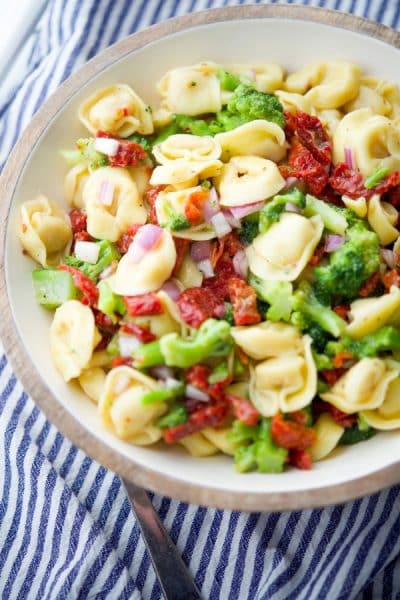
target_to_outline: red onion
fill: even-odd
[[[356,168],[354,156],[353,152],[351,148],[347,146],[345,146],[344,150],[345,162],[348,167],[352,170]]]
[[[297,185],[299,181],[298,178],[290,176],[290,177],[287,178],[286,181],[285,185],[283,189],[286,190]]]
[[[210,278],[214,276],[215,274],[210,259],[206,259],[198,262],[197,265],[198,269],[202,272],[205,278]]]
[[[156,378],[159,379],[166,380],[174,377],[174,370],[170,367],[163,365],[151,368],[151,375]]]
[[[248,215],[258,211],[263,207],[265,201],[261,201],[252,203],[249,204],[232,207],[230,209],[231,212],[236,219],[240,219]]]
[[[151,224],[146,224],[139,228],[132,242],[129,247],[128,252],[131,262],[138,263],[143,258],[146,253],[154,247],[159,240],[163,232],[163,230],[158,226]]]
[[[233,229],[236,228],[241,228],[241,224],[240,220],[233,216],[233,214],[228,210],[222,210],[223,214],[228,223]]]
[[[204,392],[198,388],[190,384],[189,383],[186,387],[185,394],[188,398],[198,401],[203,402],[208,402],[210,398],[209,395]]]
[[[210,223],[213,216],[219,212],[219,200],[218,195],[214,187],[211,188],[207,202],[204,203],[203,210],[204,218],[205,222]]]
[[[223,237],[232,231],[232,229],[227,221],[224,216],[222,212],[219,212],[211,218],[211,222],[214,228],[218,238],[222,238]]]
[[[165,381],[165,386],[167,389],[171,389],[175,388],[179,386],[179,387],[181,386],[181,382],[178,380],[172,377],[168,377]]]
[[[343,244],[345,240],[344,236],[333,234],[331,234],[326,237],[324,250],[328,253],[332,252],[336,250]]]
[[[396,259],[393,251],[382,247],[380,251],[381,257],[383,259],[390,269],[394,268],[396,264]]]
[[[141,343],[139,339],[132,335],[119,333],[118,336],[118,345],[121,357],[131,357],[132,353]]]
[[[285,206],[285,210],[289,212],[293,212],[296,213],[301,214],[302,211],[300,207],[290,202],[287,202]]]
[[[190,253],[191,257],[194,262],[199,262],[203,260],[209,259],[211,254],[211,245],[209,241],[200,241],[196,242],[193,242],[191,248]]]
[[[77,240],[75,244],[74,251],[75,256],[80,260],[87,262],[91,264],[96,264],[98,260],[100,248],[98,244],[94,242],[92,242]]]
[[[246,278],[248,270],[248,260],[246,254],[244,250],[240,250],[234,255],[233,260],[233,266],[236,273],[240,276],[244,278]]]
[[[165,282],[161,288],[161,290],[165,292],[173,301],[175,301],[179,298],[180,292],[180,290],[176,283],[172,280],[170,279]]]
[[[227,308],[226,307],[224,303],[219,305],[214,309],[214,315],[218,318],[222,318],[225,316]]]
[[[112,205],[115,188],[114,184],[113,184],[109,181],[103,181],[101,184],[100,188],[99,199],[102,204],[106,206],[110,206]],[[102,139],[104,138],[99,138]]]
[[[117,154],[119,146],[119,141],[115,139],[111,138],[101,138],[97,137],[94,142],[94,146],[95,150],[106,155],[110,156],[114,156]]]

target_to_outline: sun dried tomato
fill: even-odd
[[[228,404],[224,401],[219,402],[211,405],[204,406],[190,415],[187,422],[168,429],[164,433],[164,439],[167,444],[172,444],[189,435],[198,432],[207,427],[220,427],[224,422],[229,410]]]
[[[248,325],[258,323],[261,319],[257,307],[257,297],[253,288],[238,277],[232,277],[229,281],[229,294],[233,309],[234,320],[236,325]]]
[[[137,231],[141,226],[140,224],[132,224],[127,231],[123,233],[117,241],[116,246],[118,250],[121,254],[125,254],[128,250],[131,243]]]
[[[134,323],[125,323],[120,327],[122,332],[130,334],[134,336],[143,343],[152,342],[158,338],[147,328],[145,328]]]
[[[310,470],[312,467],[312,460],[310,454],[305,450],[299,450],[293,449],[289,451],[288,463],[299,469],[304,470]]]
[[[151,293],[134,296],[124,296],[123,299],[125,305],[128,313],[131,317],[161,314],[164,311],[160,300],[156,293],[152,292]]]
[[[348,351],[344,351],[337,353],[334,357],[333,362],[334,368],[339,369],[343,367],[346,361],[350,360],[354,358],[352,353]]]
[[[290,140],[292,136],[296,133],[297,121],[296,117],[296,113],[295,113],[288,111],[284,111],[285,121],[285,133],[286,139]]]
[[[205,190],[200,190],[194,192],[190,194],[187,200],[184,211],[186,217],[191,224],[195,225],[201,222],[203,218],[203,207],[209,196],[209,192]]]
[[[189,247],[190,241],[186,239],[174,237],[173,239],[174,241],[176,252],[176,260],[174,268],[172,275],[174,275],[178,272],[187,253]]]
[[[323,243],[324,244],[319,244],[314,251],[313,255],[312,256],[309,261],[310,266],[317,266],[320,262],[322,258],[325,253],[325,244]]]
[[[296,124],[296,133],[301,142],[311,153],[318,162],[324,165],[329,165],[331,162],[332,149],[330,140],[325,129],[320,120],[316,117],[301,111],[299,111],[295,114]]]
[[[150,207],[149,219],[150,223],[158,224],[158,220],[156,210],[156,200],[160,192],[165,189],[166,185],[159,185],[155,186],[152,186],[147,189],[145,193],[145,198],[147,202]]]
[[[287,416],[291,419],[300,424],[305,425],[306,425],[309,417],[306,411],[302,410],[299,410],[292,412]]]
[[[350,309],[350,305],[344,304],[340,305],[338,305],[334,307],[333,306],[333,311],[344,320],[348,321],[348,313]]]
[[[313,429],[292,421],[287,421],[283,419],[282,415],[279,413],[272,417],[271,424],[271,436],[273,440],[277,445],[287,449],[304,450],[310,447],[316,441],[316,434]]]
[[[364,187],[364,178],[359,172],[349,168],[346,163],[338,163],[334,169],[329,179],[329,182],[332,188],[340,195],[346,195],[352,198],[358,198],[363,196],[365,197],[370,195],[368,190]]]
[[[193,327],[199,327],[205,320],[214,316],[214,312],[219,303],[212,291],[206,288],[197,288],[188,289],[182,292],[178,298],[177,303],[182,319],[189,325]]]
[[[112,335],[115,333],[119,326],[115,324],[110,317],[98,309],[94,308],[93,311],[95,319],[95,322],[99,329]]]
[[[331,416],[334,421],[339,425],[345,428],[351,428],[356,424],[357,420],[357,414],[349,414],[345,413],[339,409],[329,403],[320,400],[313,403],[313,412],[315,416],[319,416],[320,414],[328,412]]]
[[[364,283],[359,290],[359,295],[363,297],[367,297],[374,292],[380,280],[380,272],[378,271],[375,273],[366,281]]]
[[[370,195],[377,194],[381,195],[387,192],[393,188],[396,188],[400,183],[400,171],[394,171],[375,186],[369,190],[368,190]]]
[[[240,240],[237,232],[233,231],[226,235],[221,241],[224,246],[224,250],[230,258],[233,258],[237,252],[243,250],[244,246]]]
[[[185,374],[185,378],[186,382],[198,388],[203,391],[207,392],[209,387],[208,378],[210,374],[210,369],[204,365],[198,364],[193,366],[188,369]]]
[[[257,424],[260,418],[260,414],[250,401],[244,398],[239,397],[232,394],[226,394],[226,397],[230,404],[232,408],[234,416],[240,421],[246,425],[253,426]]]
[[[397,287],[400,287],[400,274],[398,270],[394,269],[389,271],[383,276],[382,280],[384,285],[386,289],[390,289],[393,285]]]
[[[74,235],[80,232],[86,232],[87,228],[87,218],[86,214],[82,211],[78,209],[72,209],[69,213],[71,224],[72,231]]]
[[[57,267],[61,270],[68,271],[72,276],[75,287],[82,293],[82,297],[81,302],[86,305],[93,306],[97,303],[99,294],[98,289],[93,281],[85,275],[78,269],[68,265],[62,264]]]
[[[317,196],[320,195],[323,190],[328,183],[329,177],[323,165],[317,161],[311,153],[302,143],[295,139],[294,138],[289,154],[289,164],[294,170],[293,176],[304,179],[310,191]]]
[[[203,280],[203,288],[210,290],[217,300],[219,305],[229,298],[229,282],[232,277],[237,277],[237,276],[234,270],[232,261],[228,254],[224,252],[218,261],[214,268],[215,275],[214,277]]]
[[[322,369],[321,373],[327,383],[331,386],[333,386],[340,377],[344,374],[345,370],[346,369],[340,368],[335,369],[323,370]]]
[[[86,231],[78,231],[74,236],[74,243],[75,245],[76,241],[92,241],[96,238],[94,238]]]
[[[117,356],[112,359],[112,368],[115,368],[121,366],[127,366],[132,367],[133,365],[133,360],[131,357],[127,357]]]
[[[140,144],[127,140],[118,139],[118,148],[116,154],[113,156],[109,156],[109,163],[111,167],[121,167],[136,166],[139,162],[143,160],[147,157],[147,153]]]
[[[397,185],[385,193],[382,199],[383,200],[389,203],[393,206],[398,209],[400,209],[400,185]]]

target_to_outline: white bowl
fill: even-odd
[[[400,83],[399,69],[400,51],[391,44],[400,45],[400,34],[363,20],[330,11],[291,6],[244,6],[210,11],[172,20],[130,37],[102,53],[64,83],[39,112],[18,144],[2,177],[2,218],[8,221],[4,231],[1,279],[8,289],[1,297],[2,322],[0,328],[4,343],[16,371],[35,401],[70,439],[97,460],[124,476],[155,491],[195,503],[243,510],[294,509],[343,501],[400,481],[400,432],[382,433],[370,440],[338,451],[329,458],[316,464],[311,471],[288,470],[280,475],[240,474],[235,472],[231,458],[221,455],[204,459],[192,458],[182,450],[162,447],[137,447],[116,438],[100,425],[95,406],[75,387],[64,383],[52,364],[47,340],[51,316],[35,304],[30,275],[33,265],[22,253],[16,234],[16,214],[20,204],[41,192],[62,203],[65,166],[58,150],[70,147],[74,140],[85,133],[77,118],[77,108],[82,100],[98,88],[116,82],[128,82],[147,102],[155,101],[155,83],[167,69],[204,60],[220,62],[276,62],[289,69],[295,69],[313,61],[338,58],[356,62],[368,73]]]

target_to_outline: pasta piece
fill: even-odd
[[[142,198],[148,187],[150,180],[151,173],[151,169],[148,165],[144,164],[143,165],[139,165],[132,167],[128,167],[128,171],[136,185],[139,194],[141,198]]]
[[[200,224],[200,225],[178,231],[174,231],[174,237],[179,238],[188,239],[194,241],[207,241],[217,237],[215,230],[211,225],[205,224]]]
[[[269,160],[255,156],[238,156],[230,159],[229,162],[223,165],[220,176],[214,179],[215,186],[220,196],[220,204],[223,206],[236,206],[253,203],[262,200],[267,199],[278,193],[285,186],[285,181],[281,175],[276,164]]]
[[[184,159],[180,160],[176,160],[165,165],[157,166],[153,171],[150,181],[151,185],[172,185],[175,189],[179,189],[196,186],[200,179],[206,179],[219,175],[222,165],[221,161],[217,160],[203,161],[196,162]]]
[[[258,235],[246,251],[250,269],[256,276],[266,280],[279,280],[292,281],[296,279],[307,265],[321,237],[324,226],[320,216],[315,216],[309,219],[294,213],[284,213],[281,217],[279,222],[273,224],[266,233]]]
[[[130,441],[139,445],[147,445],[158,441],[162,436],[162,430],[153,425],[153,421],[163,414],[167,408],[165,403],[159,402],[143,405],[141,401],[144,394],[157,388],[156,382],[142,373],[132,368],[125,366],[121,366],[111,370],[107,375],[102,396],[99,403],[99,413],[104,425],[121,439]]]
[[[374,410],[366,410],[361,412],[362,416],[369,425],[374,428],[380,430],[390,430],[400,428],[400,378],[396,377],[389,384],[383,403]],[[400,366],[399,362],[397,363],[397,370]]]
[[[196,162],[207,161],[205,162],[213,161],[220,158],[221,154],[221,147],[217,139],[210,136],[198,136],[190,134],[176,134],[170,136],[165,140],[153,147],[153,154],[157,162],[162,165],[167,165],[173,161],[183,159]]]
[[[227,386],[226,391],[231,394],[248,399],[249,397],[249,385],[247,381],[239,381],[241,382],[236,382]]]
[[[345,195],[342,196],[342,201],[346,207],[351,209],[358,217],[362,218],[366,217],[368,209],[367,202],[365,197],[361,197],[356,199],[353,199]]]
[[[163,308],[162,314],[137,317],[129,319],[131,321],[149,330],[158,338],[160,338],[164,335],[175,332],[179,333],[182,337],[187,337],[189,329],[187,324],[182,319],[178,308],[175,302],[165,293],[165,292],[161,291],[157,293]]]
[[[87,213],[87,230],[89,234],[98,239],[104,239],[114,242],[133,224],[144,224],[147,219],[147,212],[134,181],[127,170],[122,168],[102,167],[93,172],[90,176],[83,190],[83,198]],[[111,205],[105,204],[101,199],[102,189],[104,185],[112,186],[113,196]]]
[[[173,113],[170,111],[163,108],[159,108],[154,111],[153,112],[153,124],[156,129],[162,128],[170,123],[173,117]]]
[[[352,112],[346,115],[339,124],[333,136],[333,160],[335,164],[345,161],[345,149],[348,148],[352,150],[357,167],[363,176],[369,176],[378,166],[384,166],[393,170],[400,167],[400,152],[399,129],[397,125],[386,117],[374,114],[370,108],[364,108]]]
[[[391,110],[391,105],[374,87],[368,86],[363,81],[360,87],[359,92],[356,98],[346,104],[343,108],[344,112],[348,113],[363,108],[370,108],[374,114],[377,114],[386,116],[390,114]]]
[[[281,66],[274,63],[266,63],[254,65],[238,64],[228,65],[224,68],[230,73],[241,75],[244,81],[250,81],[253,86],[259,91],[270,94],[282,86],[284,74]]]
[[[308,405],[316,394],[317,386],[317,372],[311,352],[311,338],[307,335],[302,337],[300,348],[279,355],[265,360],[251,368],[250,381],[250,398],[254,405],[263,416],[269,417],[280,411],[285,412],[292,412],[303,408]]]
[[[353,338],[358,339],[375,331],[389,322],[392,316],[394,316],[400,307],[400,289],[395,286],[391,286],[390,292],[379,297],[374,297],[356,300],[351,303],[349,312],[350,322],[346,329],[346,333]]]
[[[341,377],[337,381],[330,390],[320,395],[323,400],[330,403],[340,410],[348,414],[356,413],[360,411],[374,409],[382,405],[385,399],[390,382],[397,378],[399,370],[400,364],[394,361],[384,360],[377,358],[363,358],[352,367]]]
[[[21,205],[20,213],[19,238],[23,247],[32,258],[44,267],[57,265],[63,254],[67,252],[72,237],[72,233],[69,219],[66,213],[55,203],[43,195],[39,195],[35,200],[28,201]]]
[[[381,201],[379,195],[375,194],[370,199],[368,203],[368,222],[370,223],[371,227],[378,235],[381,245],[387,245],[393,242],[399,237],[400,233],[395,226],[397,224],[398,216],[398,211],[389,203]]]
[[[328,135],[332,138],[340,122],[343,117],[342,113],[336,109],[325,109],[327,110],[322,110],[318,112],[318,117],[327,131]]]
[[[315,110],[310,101],[307,97],[301,94],[297,93],[293,93],[283,90],[278,90],[274,93],[278,98],[286,111],[293,113],[300,111],[313,115],[315,115]]]
[[[328,456],[337,446],[344,431],[344,428],[337,424],[328,412],[321,414],[313,428],[316,433],[317,437],[315,442],[309,449],[310,454],[313,461],[318,461]]]
[[[81,209],[85,208],[83,197],[83,189],[89,177],[89,171],[87,165],[80,163],[71,168],[66,175],[64,183],[64,193],[69,205],[76,208]]]
[[[185,227],[185,220],[190,225],[186,218],[185,209],[190,201],[190,195],[199,193],[203,194],[205,190],[200,186],[196,186],[176,191],[169,186],[163,190],[158,194],[155,205],[157,218],[161,227],[169,227],[171,222],[170,214],[174,214],[178,217],[182,217],[183,227],[178,229],[174,230],[174,236],[195,240],[208,240],[216,237],[216,233],[213,227],[205,222],[195,226],[189,227]]]
[[[189,254],[186,254],[179,269],[177,273],[177,278],[181,283],[185,289],[195,287],[201,287],[203,279],[203,274],[198,268],[196,263],[192,260]]]
[[[159,240],[155,246],[145,254],[139,263],[133,261],[129,251],[123,256],[118,264],[117,270],[115,274],[108,278],[109,285],[114,293],[122,295],[139,295],[158,290],[171,275],[176,261],[176,251],[174,242],[171,234],[168,230],[164,230]]]
[[[111,366],[112,356],[105,350],[99,350],[94,352],[88,364],[88,368],[103,367],[107,368]]]
[[[216,112],[220,111],[222,107],[220,84],[216,74],[217,66],[209,61],[191,66],[178,68],[168,71],[158,83],[157,88],[162,97],[161,107],[173,113],[189,115],[197,115],[205,113]]]
[[[260,360],[277,356],[300,348],[302,340],[299,330],[293,326],[278,322],[266,321],[256,325],[232,327],[231,334],[236,344],[250,357],[256,360]]]
[[[143,134],[151,134],[154,130],[151,115],[151,110],[135,92],[131,87],[125,84],[116,84],[104,88],[96,92],[91,96],[80,106],[78,114],[79,118],[85,127],[94,135],[100,130],[122,137],[127,137],[136,132]]]
[[[315,108],[319,110],[324,109],[335,109],[352,100],[358,95],[360,84],[360,79],[361,71],[359,66],[345,61],[336,60],[310,65],[289,76],[286,81],[286,89],[291,92],[305,93],[306,97]]]
[[[222,150],[222,160],[227,161],[233,156],[257,156],[278,162],[286,156],[286,143],[284,130],[274,123],[262,119],[258,119],[242,125],[232,130],[222,133],[216,135],[215,138],[221,146]]]
[[[219,450],[225,454],[234,455],[237,445],[230,440],[229,436],[231,429],[226,427],[218,429],[208,428],[203,429],[201,433],[207,440]]]
[[[82,388],[85,393],[93,402],[98,403],[103,391],[106,377],[105,371],[100,367],[92,367],[94,368],[85,369],[79,377],[79,382]]]
[[[187,436],[181,439],[179,443],[184,446],[189,453],[193,456],[198,458],[210,456],[215,454],[219,452],[219,449],[208,439],[203,434],[203,432],[199,433],[195,433]]]
[[[60,306],[55,312],[53,320],[50,328],[50,347],[52,358],[58,371],[59,371],[66,382],[79,376],[89,363],[94,349],[101,339],[101,337],[95,325],[94,316],[92,310],[78,301],[74,300],[69,300]]]

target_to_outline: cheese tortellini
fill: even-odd
[[[242,125],[232,130],[222,133],[216,135],[215,138],[221,146],[222,150],[222,160],[227,161],[233,156],[257,156],[278,162],[284,158],[286,154],[286,144],[285,135],[283,129],[274,123],[262,119],[258,119]]]
[[[162,165],[166,165],[172,161],[183,159],[196,162],[204,161],[209,162],[220,158],[221,154],[221,146],[216,135],[215,139],[210,136],[199,136],[188,134],[176,134],[172,135],[162,142],[154,146],[153,151],[154,156],[158,163]]]
[[[238,346],[250,357],[256,360],[260,360],[281,355],[280,354],[301,348],[301,336],[296,328],[280,322],[266,321],[262,323],[248,327],[243,326],[239,327],[232,327],[231,334]]]
[[[256,276],[266,280],[276,280],[295,281],[306,266],[320,240],[324,226],[320,216],[315,216],[309,219],[294,213],[283,213],[279,221],[271,226],[268,231],[257,236],[246,251],[250,269]]]
[[[383,245],[387,245],[395,241],[399,237],[400,233],[396,226],[398,219],[398,211],[389,203],[381,201],[379,195],[373,195],[369,201],[368,206],[368,220],[371,227],[378,235],[380,243]]]
[[[346,329],[346,333],[353,338],[358,339],[370,334],[389,322],[400,309],[400,290],[397,286],[392,286],[390,292],[381,296],[355,300],[350,306],[349,316],[351,320]]]
[[[220,204],[223,206],[232,207],[245,204],[249,204],[267,199],[278,193],[285,186],[285,181],[281,175],[277,166],[274,162],[257,156],[235,156],[227,163],[223,165],[220,176],[214,179],[215,186],[220,196]]]
[[[143,134],[151,134],[153,131],[153,126],[150,107],[146,105],[131,87],[125,84],[115,84],[102,89],[96,92],[82,104],[79,110],[79,117],[81,121],[92,134],[96,134],[100,130],[122,137],[127,137],[136,132]]]
[[[188,161],[189,160],[176,160],[168,164],[157,166],[153,172],[150,181],[151,185],[166,185],[171,186],[176,189],[183,189],[197,185],[200,179],[205,179],[216,176],[220,173],[222,165],[221,161],[217,160],[203,161]]]
[[[25,202],[21,207],[20,211],[19,238],[23,247],[26,251],[33,259],[44,267],[52,266],[58,263],[63,255],[67,251],[72,237],[72,233],[69,219],[67,215],[54,201],[50,200],[41,194],[40,196],[33,200]]]
[[[146,405],[142,404],[142,399],[145,394],[157,389],[157,384],[153,379],[130,367],[122,366],[113,369],[108,373],[104,385],[104,389],[99,404],[99,411],[103,424],[120,438],[141,445],[152,444],[161,438],[163,432],[151,422],[166,411],[165,403],[157,402]]]
[[[82,195],[87,214],[87,229],[90,235],[99,239],[104,239],[114,242],[133,224],[144,224],[147,219],[147,211],[140,196],[135,182],[130,175],[128,171],[122,168],[102,167],[92,173],[85,184]],[[105,204],[102,200],[102,186],[112,186],[112,204]]]
[[[94,316],[92,310],[78,301],[74,300],[70,300],[62,304],[56,311],[50,329],[50,346],[52,357],[56,367],[61,374],[65,381],[67,381],[80,376],[82,372],[89,364],[94,349],[99,342],[101,337],[95,325]]]
[[[86,164],[80,163],[71,168],[66,175],[64,183],[64,190],[65,196],[70,206],[80,209],[84,209],[85,207],[83,196],[83,189],[89,177],[89,170]]]
[[[314,461],[319,461],[331,454],[331,453],[337,446],[344,432],[344,428],[335,422],[329,413],[322,413],[318,419],[314,427],[314,430],[316,434],[316,440],[310,449],[310,455]]]
[[[362,416],[369,425],[379,430],[390,430],[400,428],[400,378],[397,376],[396,378],[390,381],[383,402],[378,407],[373,410],[365,410],[361,412]]]
[[[284,72],[280,65],[273,63],[264,63],[262,64],[249,65],[241,64],[226,65],[226,70],[231,73],[241,76],[243,82],[251,83],[257,90],[268,93],[272,93],[281,87],[283,83]]]

